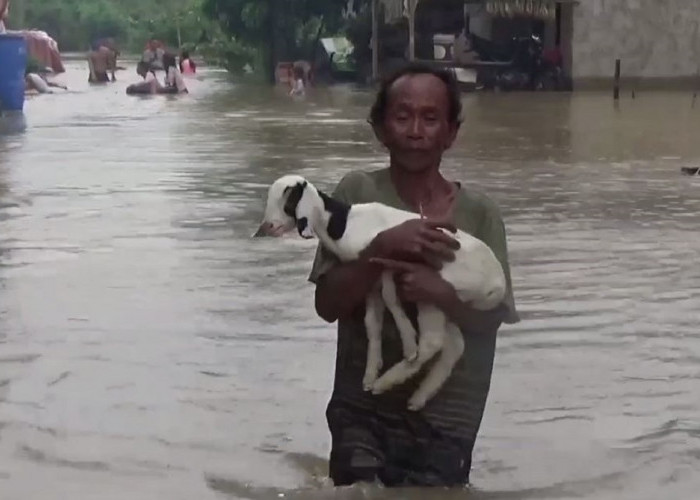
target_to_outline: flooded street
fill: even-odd
[[[524,321],[501,329],[489,402],[474,453],[473,488],[467,492],[402,492],[368,488],[332,489],[326,480],[329,437],[324,414],[332,383],[336,329],[315,316],[309,274],[315,241],[250,239],[260,221],[267,185],[282,174],[295,172],[328,189],[348,170],[381,168],[386,160],[365,121],[373,95],[346,86],[313,91],[306,101],[293,102],[280,90],[233,84],[223,72],[204,69],[186,97],[126,97],[123,89],[136,78],[133,68],[117,73],[118,83],[89,90],[83,62],[69,62],[62,78],[73,91],[30,98],[25,107],[26,131],[0,135],[0,496],[2,500],[85,499],[301,499],[658,499],[690,500],[698,497],[700,453],[700,179],[679,175],[680,166],[700,164],[700,103],[692,110],[690,94],[625,94],[618,110],[608,94],[552,95],[465,95],[465,121],[458,143],[444,161],[449,176],[487,191],[501,205],[508,231],[515,296]]]

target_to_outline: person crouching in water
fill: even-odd
[[[166,75],[165,78],[165,86],[163,89],[162,93],[176,94],[181,93],[189,93],[181,73],[178,67],[175,56],[172,54],[168,53],[163,56],[163,64]]]
[[[143,78],[142,82],[129,85],[126,90],[126,93],[131,95],[136,94],[155,94],[160,92],[163,88],[163,87],[158,80],[150,64],[145,61],[140,61],[136,68],[137,74]]]

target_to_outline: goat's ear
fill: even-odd
[[[305,189],[307,185],[306,181],[298,183],[293,187],[288,187],[284,190],[291,189],[290,193],[285,203],[284,210],[285,214],[296,219],[296,210],[299,203],[303,195]]]

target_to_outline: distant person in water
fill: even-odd
[[[142,82],[129,85],[126,90],[126,93],[130,95],[139,94],[155,94],[160,92],[163,88],[163,87],[157,78],[150,64],[144,61],[140,61],[137,65],[136,70],[137,74],[143,78]]]
[[[52,93],[51,88],[59,88],[64,90],[68,90],[67,86],[48,80],[44,74],[30,70],[32,69],[30,67],[25,73],[25,91],[35,91],[41,93]]]
[[[196,66],[195,62],[191,59],[188,51],[182,51],[180,59],[180,70],[183,75],[188,74],[196,74]]]
[[[160,42],[156,40],[149,40],[147,43],[142,56],[142,61],[148,63],[151,68],[158,69],[163,69],[163,56],[165,55],[165,51],[162,46]]]
[[[5,21],[9,14],[9,0],[0,0],[0,34],[5,34],[6,32]]]
[[[163,57],[163,68],[166,74],[165,79],[165,86],[162,93],[170,93],[174,94],[183,93],[189,93],[181,73],[176,62],[176,58],[173,54],[167,53]]]
[[[305,96],[304,69],[298,65],[293,68],[293,78],[292,87],[289,93],[290,96],[299,97]]]
[[[111,82],[117,81],[115,75],[118,52],[115,47],[112,47],[107,44],[100,41],[94,44],[91,51],[88,54],[89,76],[88,81],[91,83],[102,83],[110,81],[109,73],[111,72]]]

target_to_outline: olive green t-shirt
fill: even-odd
[[[489,389],[495,349],[495,335],[465,331],[465,352],[449,379],[437,395],[422,410],[425,417],[444,431],[474,441],[480,423]],[[362,379],[366,362],[366,333],[364,325],[364,308],[360,307],[351,317],[339,320],[335,384],[332,398],[369,410],[395,412],[405,408],[407,399],[417,386],[418,379],[380,396],[373,396],[362,391]],[[517,323],[519,318],[514,302],[508,258],[505,227],[497,205],[486,195],[461,187],[457,195],[453,219],[457,228],[477,237],[489,246],[503,266],[507,282],[507,291],[504,303],[507,311],[504,323]],[[397,208],[413,212],[400,198],[391,180],[388,167],[377,171],[348,173],[338,184],[332,196],[349,204],[378,202]],[[390,313],[386,311],[382,330],[384,370],[403,359],[399,335]],[[319,244],[309,280],[315,284],[330,269],[339,264],[339,259]],[[407,307],[408,316],[415,318],[415,308]]]

